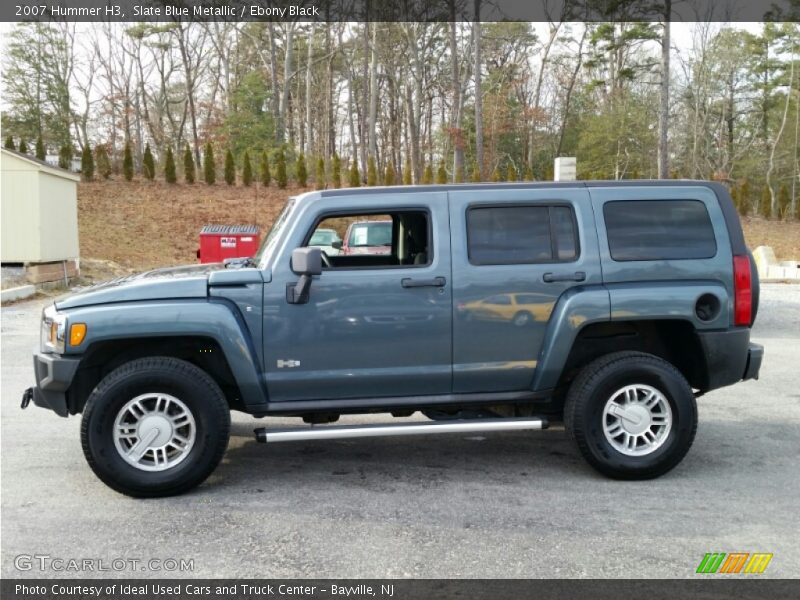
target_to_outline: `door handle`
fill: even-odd
[[[561,282],[572,281],[581,282],[586,279],[586,273],[581,271],[577,271],[579,272],[562,274],[546,273],[542,276],[543,281],[548,283],[555,282]]]
[[[443,287],[446,285],[446,281],[445,277],[438,276],[430,279],[419,279],[405,278],[401,279],[401,284],[403,288],[433,287]]]

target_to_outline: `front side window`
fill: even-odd
[[[432,255],[430,216],[426,211],[414,210],[400,210],[396,212],[376,214],[356,214],[340,213],[322,217],[308,235],[306,245],[320,247],[325,254],[324,269],[403,267],[407,266],[425,266],[430,264]]]
[[[572,261],[577,258],[578,246],[574,215],[571,208],[566,206],[499,206],[470,208],[467,214],[467,230],[469,259],[472,264],[483,265],[551,263]]]

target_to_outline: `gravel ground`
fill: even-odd
[[[135,500],[116,494],[98,481],[86,465],[79,444],[79,418],[61,419],[41,409],[18,410],[21,392],[34,381],[29,353],[37,344],[41,300],[2,308],[2,547],[0,569],[1,576],[381,577],[691,577],[704,552],[769,551],[775,556],[763,577],[800,576],[799,475],[800,443],[800,286],[763,285],[759,318],[752,337],[767,347],[760,379],[708,394],[699,400],[700,424],[693,449],[679,467],[657,481],[616,483],[588,469],[562,430],[439,437],[364,439],[264,446],[253,441],[252,428],[264,422],[235,414],[230,448],[216,473],[195,492],[173,499]],[[115,573],[70,573],[16,569],[15,556],[36,554],[67,559],[191,559],[195,570],[183,573],[130,569]],[[361,416],[343,422],[365,422]]]

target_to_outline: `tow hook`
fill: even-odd
[[[21,404],[21,409],[26,409],[30,403],[33,397],[33,388],[31,387],[25,390],[22,397]]]

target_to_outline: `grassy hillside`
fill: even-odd
[[[96,278],[110,277],[122,271],[108,260],[117,263],[125,270],[142,270],[156,267],[197,262],[198,231],[206,224],[257,224],[264,236],[288,197],[306,190],[291,186],[287,189],[219,185],[209,186],[200,183],[191,185],[156,182],[112,180],[79,184],[79,219],[81,252],[83,265]],[[753,248],[759,245],[772,245],[780,259],[800,258],[800,222],[788,223],[747,217],[743,222],[748,244]]]

